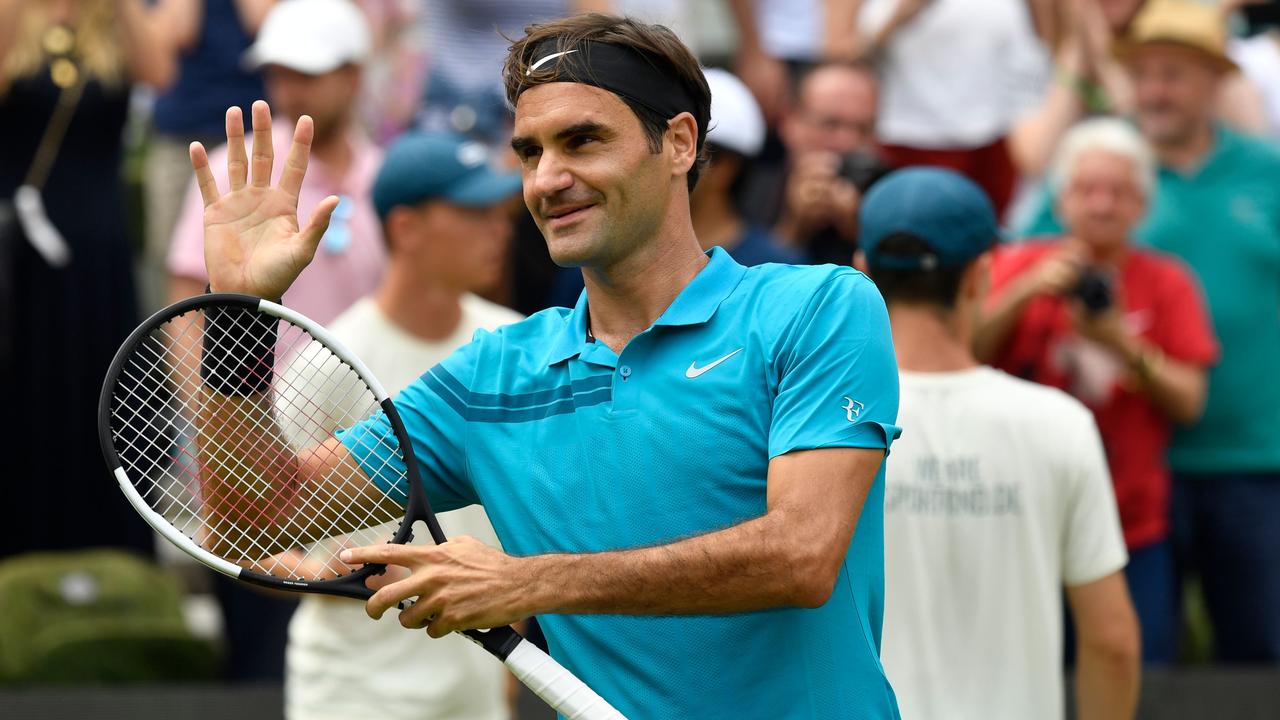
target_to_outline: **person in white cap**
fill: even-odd
[[[256,41],[245,54],[245,65],[264,70],[266,92],[277,117],[271,132],[274,147],[287,147],[293,126],[302,115],[309,115],[314,121],[311,168],[297,198],[300,211],[309,212],[329,196],[339,196],[340,203],[309,268],[283,297],[284,304],[325,325],[361,298],[375,291],[386,266],[386,251],[376,213],[370,201],[370,193],[383,153],[358,130],[355,117],[363,64],[371,48],[370,32],[363,12],[348,0],[283,0],[269,10]],[[224,612],[229,661],[235,680],[283,680],[287,624],[297,603],[235,585],[215,576],[215,589]],[[174,233],[168,255],[169,295],[174,300],[202,293],[208,281],[204,251],[203,205],[198,187],[191,183]],[[251,162],[255,171],[260,162],[273,163],[273,177],[279,177],[285,158],[283,152],[263,161],[246,157],[239,142],[239,157],[228,158],[228,145],[212,151],[222,183],[244,188]],[[228,136],[243,137],[243,109],[234,106],[226,114]],[[199,343],[197,331],[189,341]],[[228,167],[237,168],[231,178]]]
[[[707,69],[705,75],[712,94],[711,119],[706,141],[710,149],[710,164],[689,198],[694,231],[705,251],[717,246],[722,247],[742,265],[751,266],[772,262],[800,264],[804,260],[799,252],[783,245],[763,226],[746,220],[740,210],[735,193],[748,162],[758,155],[764,143],[766,129],[763,114],[752,93],[739,78],[724,69]]]
[[[325,324],[375,288],[385,266],[385,251],[376,214],[367,198],[382,157],[381,151],[358,129],[356,115],[363,65],[371,50],[371,33],[362,11],[349,0],[285,0],[273,7],[244,59],[247,66],[264,70],[266,93],[278,120],[274,131],[276,147],[288,146],[290,129],[303,114],[312,117],[315,129],[311,159],[317,171],[310,173],[299,197],[299,208],[313,208],[329,194],[342,198],[315,262],[284,297],[284,303]],[[192,183],[172,240],[168,262],[172,300],[202,293],[207,280],[204,262],[202,204],[198,190]],[[228,132],[243,132],[242,108],[231,108],[227,115]],[[213,151],[220,168],[226,167],[226,147]],[[274,173],[278,174],[285,157],[276,156]]]

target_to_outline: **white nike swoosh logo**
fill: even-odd
[[[577,49],[554,53],[545,56],[532,64],[526,72],[526,75],[530,75],[532,72],[537,70],[548,62],[556,58],[569,54],[577,52]]]
[[[738,353],[744,348],[740,348],[700,368],[696,367],[696,361],[691,363],[685,374],[688,379],[696,378],[719,365]]]

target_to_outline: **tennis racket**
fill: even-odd
[[[129,503],[155,530],[195,559],[224,575],[267,588],[367,599],[373,595],[364,580],[386,569],[382,565],[347,566],[337,559],[342,547],[412,541],[415,523],[423,523],[436,544],[446,540],[425,495],[410,441],[393,403],[363,363],[316,323],[276,303],[244,295],[207,294],[178,302],[153,315],[129,336],[112,361],[100,396],[98,433],[106,461]],[[508,626],[462,633],[505,663],[514,675],[561,714],[572,720],[618,720],[624,717],[575,676]],[[333,431],[382,410],[393,432],[364,434],[361,439],[381,461],[376,485],[345,452],[341,461],[324,463],[324,480],[298,482],[299,457],[333,449]]]

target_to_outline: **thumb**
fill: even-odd
[[[322,200],[313,212],[310,219],[301,232],[302,239],[309,254],[313,254],[328,227],[332,215],[339,203],[339,197],[331,195]]]

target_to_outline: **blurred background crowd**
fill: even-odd
[[[672,27],[705,63],[712,90],[711,164],[690,197],[695,230],[704,247],[722,246],[741,263],[854,263],[861,196],[900,166],[938,165],[962,172],[985,190],[1009,231],[995,252],[989,299],[977,333],[977,356],[1008,373],[1065,389],[1093,410],[1105,444],[1130,560],[1126,573],[1140,620],[1147,663],[1278,663],[1280,649],[1280,2],[1264,0],[274,0],[0,0],[0,369],[10,442],[4,495],[16,509],[0,527],[0,597],[51,564],[44,552],[120,548],[183,575],[185,620],[163,630],[193,658],[207,640],[217,652],[185,667],[199,678],[232,669],[231,680],[281,679],[291,600],[234,589],[188,567],[157,543],[106,477],[96,434],[98,390],[114,350],[146,313],[205,289],[200,195],[193,185],[187,146],[202,141],[225,184],[225,109],[263,98],[271,103],[278,159],[302,113],[316,120],[312,162],[298,205],[301,218],[329,194],[342,198],[314,262],[283,300],[320,323],[329,323],[389,281],[388,264],[413,254],[411,222],[380,206],[374,189],[389,145],[405,132],[430,133],[509,165],[511,120],[499,76],[506,47],[530,23],[591,10],[626,14]],[[516,192],[476,216],[437,219],[428,233],[464,239],[418,258],[424,272],[467,247],[485,246],[473,265],[437,278],[523,315],[579,301],[581,274],[555,266]],[[106,589],[52,572],[48,591],[70,619]],[[33,680],[67,664],[0,653],[0,680]],[[7,610],[0,619],[0,645],[31,629]],[[113,578],[147,574],[113,554]],[[448,164],[428,154],[427,176]]]

